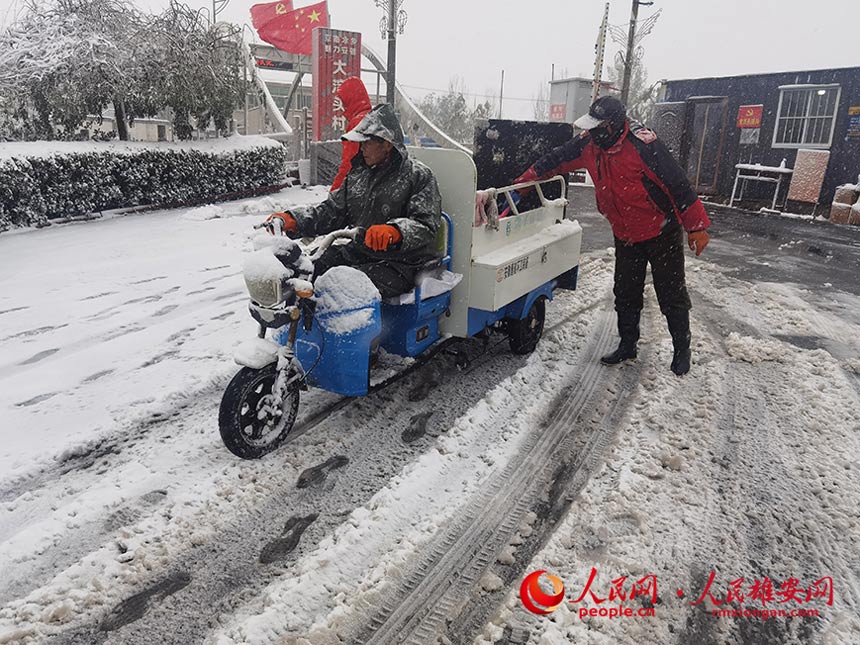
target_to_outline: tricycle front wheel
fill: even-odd
[[[219,413],[219,429],[224,444],[233,454],[244,459],[254,459],[259,458],[277,448],[286,438],[295,423],[299,404],[299,385],[297,381],[288,385],[280,406],[276,405],[273,391],[278,375],[275,363],[260,369],[243,367],[229,383],[222,397]]]

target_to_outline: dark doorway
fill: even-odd
[[[716,194],[720,159],[723,149],[726,124],[728,99],[724,97],[705,97],[687,99],[684,134],[681,146],[681,162],[695,191],[702,194]]]

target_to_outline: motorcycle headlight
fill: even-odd
[[[252,300],[263,306],[272,307],[282,302],[283,298],[282,283],[280,279],[262,279],[255,277],[250,277],[246,275],[245,278],[246,287]]]

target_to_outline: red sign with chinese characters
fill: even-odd
[[[746,106],[740,106],[739,108],[737,120],[737,126],[739,129],[760,128],[762,123],[763,105],[748,105]]]
[[[562,122],[565,120],[566,104],[551,104],[550,109],[549,120],[552,122]]]
[[[312,99],[313,129],[313,140],[318,141],[337,139],[343,134],[346,127],[346,119],[341,101],[335,94],[344,80],[351,76],[360,77],[361,33],[323,28],[314,29],[313,46],[313,79],[314,85]]]

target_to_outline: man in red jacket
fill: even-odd
[[[542,157],[515,181],[520,183],[585,168],[593,179],[598,210],[609,220],[615,239],[614,291],[620,341],[617,349],[600,359],[604,364],[613,365],[636,357],[646,269],[650,263],[654,285],[661,311],[666,317],[674,348],[671,370],[679,376],[689,372],[691,359],[689,313],[691,302],[685,285],[683,233],[686,229],[688,246],[699,256],[709,242],[709,219],[701,202],[692,189],[682,170],[665,146],[652,131],[627,119],[625,106],[616,97],[597,98],[587,113],[573,124],[585,131]]]
[[[347,121],[345,132],[349,132],[355,129],[366,114],[370,112],[372,106],[366,88],[359,77],[348,77],[339,87],[336,92],[336,96],[342,103],[345,117]],[[342,159],[336,176],[333,181],[330,192],[337,190],[343,182],[352,166],[352,160],[360,152],[360,146],[358,142],[342,140]]]

